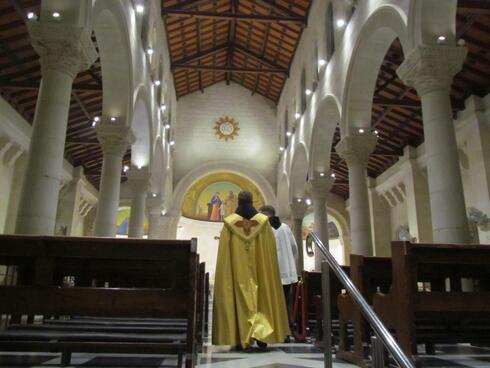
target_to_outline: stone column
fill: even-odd
[[[157,239],[161,238],[161,234],[162,232],[160,228],[162,226],[162,222],[163,200],[160,194],[157,194],[156,198],[152,196],[148,197],[146,202],[149,216],[149,224],[148,239]]]
[[[430,202],[434,242],[445,243],[465,243],[469,241],[469,235],[463,189],[459,163],[458,151],[451,106],[450,93],[454,75],[460,71],[467,54],[467,50],[461,47],[447,46],[425,46],[419,45],[407,56],[397,72],[400,77],[407,85],[415,88],[421,100],[422,106],[430,198]]]
[[[323,243],[328,249],[329,234],[328,230],[327,199],[333,184],[333,179],[329,177],[319,177],[321,176],[312,178],[308,183],[309,191],[312,197],[314,213],[314,227],[315,231],[319,236]],[[323,256],[320,252],[315,249],[315,270],[321,271],[321,267]]]
[[[374,150],[377,141],[377,137],[373,135],[354,135],[344,137],[337,145],[335,149],[338,153],[347,163],[349,171],[349,191],[350,213],[351,240],[352,254],[358,254],[368,256],[373,254],[372,236],[371,231],[369,202],[367,182],[367,164],[370,153]]]
[[[90,33],[82,27],[62,23],[29,21],[28,28],[34,49],[40,54],[42,80],[39,89],[26,172],[16,224],[16,233],[25,234],[54,234],[56,215],[64,154],[64,150],[68,116],[70,105],[72,83],[78,72],[86,69],[96,60],[97,54],[96,50],[90,39]]]
[[[121,173],[122,169],[122,159],[129,146],[133,140],[133,134],[128,126],[112,123],[104,119],[105,120],[97,125],[96,130],[98,139],[101,144],[103,152],[103,162],[99,194],[99,199],[94,230],[94,236],[114,237],[116,233],[117,214],[119,205]]]
[[[293,220],[293,232],[298,248],[298,252],[297,267],[298,275],[300,275],[304,268],[303,240],[303,235],[302,231],[304,215],[308,207],[304,200],[298,201],[296,198],[293,203],[290,205],[291,209],[291,217]]]
[[[128,182],[131,188],[132,194],[132,198],[128,236],[131,238],[143,238],[144,232],[144,225],[146,205],[146,198],[148,193],[150,176],[147,167],[139,169],[134,167],[127,172]]]

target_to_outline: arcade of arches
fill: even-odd
[[[0,233],[11,234],[179,239],[198,238],[198,250],[213,279],[218,241],[223,219],[236,209],[238,192],[245,189],[254,193],[255,205],[273,204],[282,221],[289,224],[301,245],[308,231],[315,230],[341,264],[349,265],[351,255],[390,257],[394,239],[425,243],[490,243],[490,4],[481,0],[203,0],[0,0]],[[307,257],[304,247],[297,264],[304,271],[321,270],[322,256]],[[321,367],[318,361],[301,362],[297,355],[292,366]],[[7,267],[0,265],[0,284],[6,279]],[[261,365],[286,363],[267,361]]]

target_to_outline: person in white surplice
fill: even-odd
[[[259,211],[269,217],[269,221],[273,229],[275,237],[280,273],[288,310],[291,308],[290,299],[290,293],[291,285],[298,281],[298,275],[296,267],[296,258],[298,255],[298,250],[296,241],[290,227],[286,224],[281,222],[279,218],[275,214],[275,210],[273,206],[267,205],[260,208]]]

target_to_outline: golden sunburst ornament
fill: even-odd
[[[233,139],[240,134],[237,132],[240,130],[239,125],[234,119],[227,116],[218,118],[220,119],[215,122],[214,130],[215,128],[215,134],[221,139],[228,141],[228,139]]]

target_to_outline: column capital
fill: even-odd
[[[468,51],[466,48],[454,46],[432,46],[418,45],[411,51],[397,70],[397,73],[404,83],[408,86],[415,88],[420,96],[422,96],[434,90],[444,89],[450,91],[454,76],[461,70]]]
[[[87,69],[94,63],[98,56],[96,49],[91,40],[90,35],[86,28],[69,24],[63,23],[32,21],[28,21],[27,24],[33,48],[41,57],[41,64],[43,75],[45,70],[51,69],[62,70],[74,78],[79,72]]]
[[[294,220],[303,219],[304,217],[305,213],[309,206],[306,203],[304,199],[299,202],[295,199],[293,203],[290,204],[291,212],[291,218]]]
[[[374,135],[354,135],[343,137],[336,146],[335,149],[341,158],[342,158],[347,162],[348,166],[359,164],[366,166],[370,155],[374,150],[377,143],[377,137]]]
[[[130,127],[124,125],[107,122],[102,122],[96,125],[96,134],[99,141],[103,150],[104,154],[116,154],[121,156],[125,153],[128,148],[134,141],[134,136],[132,132]]]
[[[327,200],[326,199],[334,183],[334,179],[330,177],[325,176],[323,177],[315,177],[309,180],[307,185],[308,191],[312,196],[314,200],[319,199]]]
[[[140,193],[147,192],[150,187],[150,174],[147,166],[140,169],[133,167],[125,173],[128,179],[128,183],[134,193]]]
[[[153,197],[149,196],[147,199],[146,204],[150,215],[162,215],[162,212],[164,208],[164,202],[163,198],[159,195],[157,197]]]

